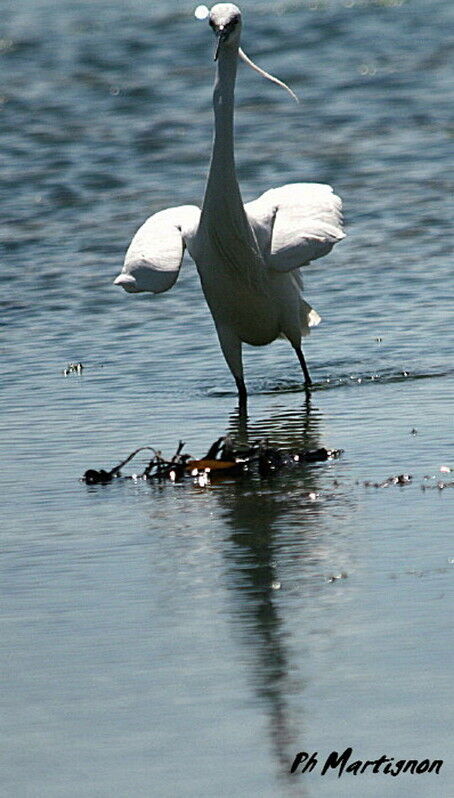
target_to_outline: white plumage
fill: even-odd
[[[241,353],[242,342],[254,345],[264,345],[280,337],[286,337],[294,348],[304,373],[306,390],[312,384],[301,347],[301,339],[321,318],[302,297],[302,281],[299,269],[330,251],[334,244],[343,238],[341,201],[327,184],[296,183],[268,190],[257,199],[243,206],[235,171],[233,126],[234,92],[238,56],[253,65],[240,48],[241,14],[236,6],[224,2],[210,9],[210,24],[219,38],[216,52],[217,70],[213,101],[215,128],[212,156],[202,209],[188,205],[163,210],[150,217],[136,233],[126,254],[123,270],[114,282],[129,292],[149,291],[159,293],[168,290],[177,279],[186,246],[198,269],[204,294],[214,320],[222,351],[236,381],[241,403],[245,402],[246,396]]]

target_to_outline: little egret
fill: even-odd
[[[220,2],[209,11],[209,23],[217,37],[215,60],[217,64],[213,98],[214,114],[214,136],[211,160],[202,208],[190,205],[166,209],[149,217],[136,233],[126,254],[123,270],[114,282],[132,293],[147,291],[158,293],[168,290],[177,280],[186,246],[197,267],[205,297],[213,318],[224,357],[235,379],[241,404],[245,404],[247,395],[242,364],[242,342],[256,346],[268,344],[280,337],[287,338],[296,353],[303,371],[306,391],[310,389],[311,381],[301,345],[301,338],[309,333],[309,328],[319,323],[320,315],[302,298],[302,280],[299,269],[330,251],[335,243],[343,239],[341,201],[327,184],[296,183],[270,189],[254,201],[243,204],[235,170],[233,121],[234,111],[234,94],[238,57],[266,77],[293,93],[287,86],[255,65],[240,48],[241,12],[234,4]]]

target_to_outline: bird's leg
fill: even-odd
[[[248,425],[247,404],[242,404],[240,402],[238,408],[231,415],[229,419],[229,428],[233,435],[236,442],[241,445],[249,445],[248,434]]]
[[[238,337],[229,327],[221,325],[216,325],[219,340],[222,351],[226,361],[235,380],[238,391],[239,401],[240,408],[245,408],[247,401],[247,392],[243,373],[241,341]]]
[[[235,379],[238,391],[239,402],[239,406],[240,414],[246,410],[247,404],[247,392],[245,383],[243,377],[235,377]]]
[[[294,348],[304,374],[305,382],[305,388],[307,392],[312,385],[312,381],[309,372],[305,359],[301,346],[295,346]]]

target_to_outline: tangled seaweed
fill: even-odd
[[[176,452],[170,460],[163,458],[161,452],[150,446],[142,446],[133,451],[127,458],[110,470],[100,469],[88,469],[81,478],[89,485],[110,483],[113,479],[123,476],[120,470],[139,453],[145,450],[151,451],[153,455],[142,473],[125,479],[137,479],[177,482],[189,476],[196,479],[200,485],[205,485],[214,479],[227,476],[232,477],[256,472],[262,477],[270,476],[285,468],[338,458],[343,450],[321,448],[313,450],[303,450],[293,453],[285,452],[269,445],[267,440],[261,441],[244,450],[235,450],[233,442],[229,436],[222,436],[211,445],[206,455],[198,460],[187,454],[182,454],[185,443],[180,440]]]

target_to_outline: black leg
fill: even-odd
[[[302,369],[304,374],[306,391],[312,386],[312,382],[307,366],[303,352],[301,347],[295,347],[295,351],[299,360]]]
[[[247,403],[247,392],[245,383],[243,378],[239,377],[235,377],[235,379],[238,391],[239,399],[239,403],[240,407],[245,407]]]

